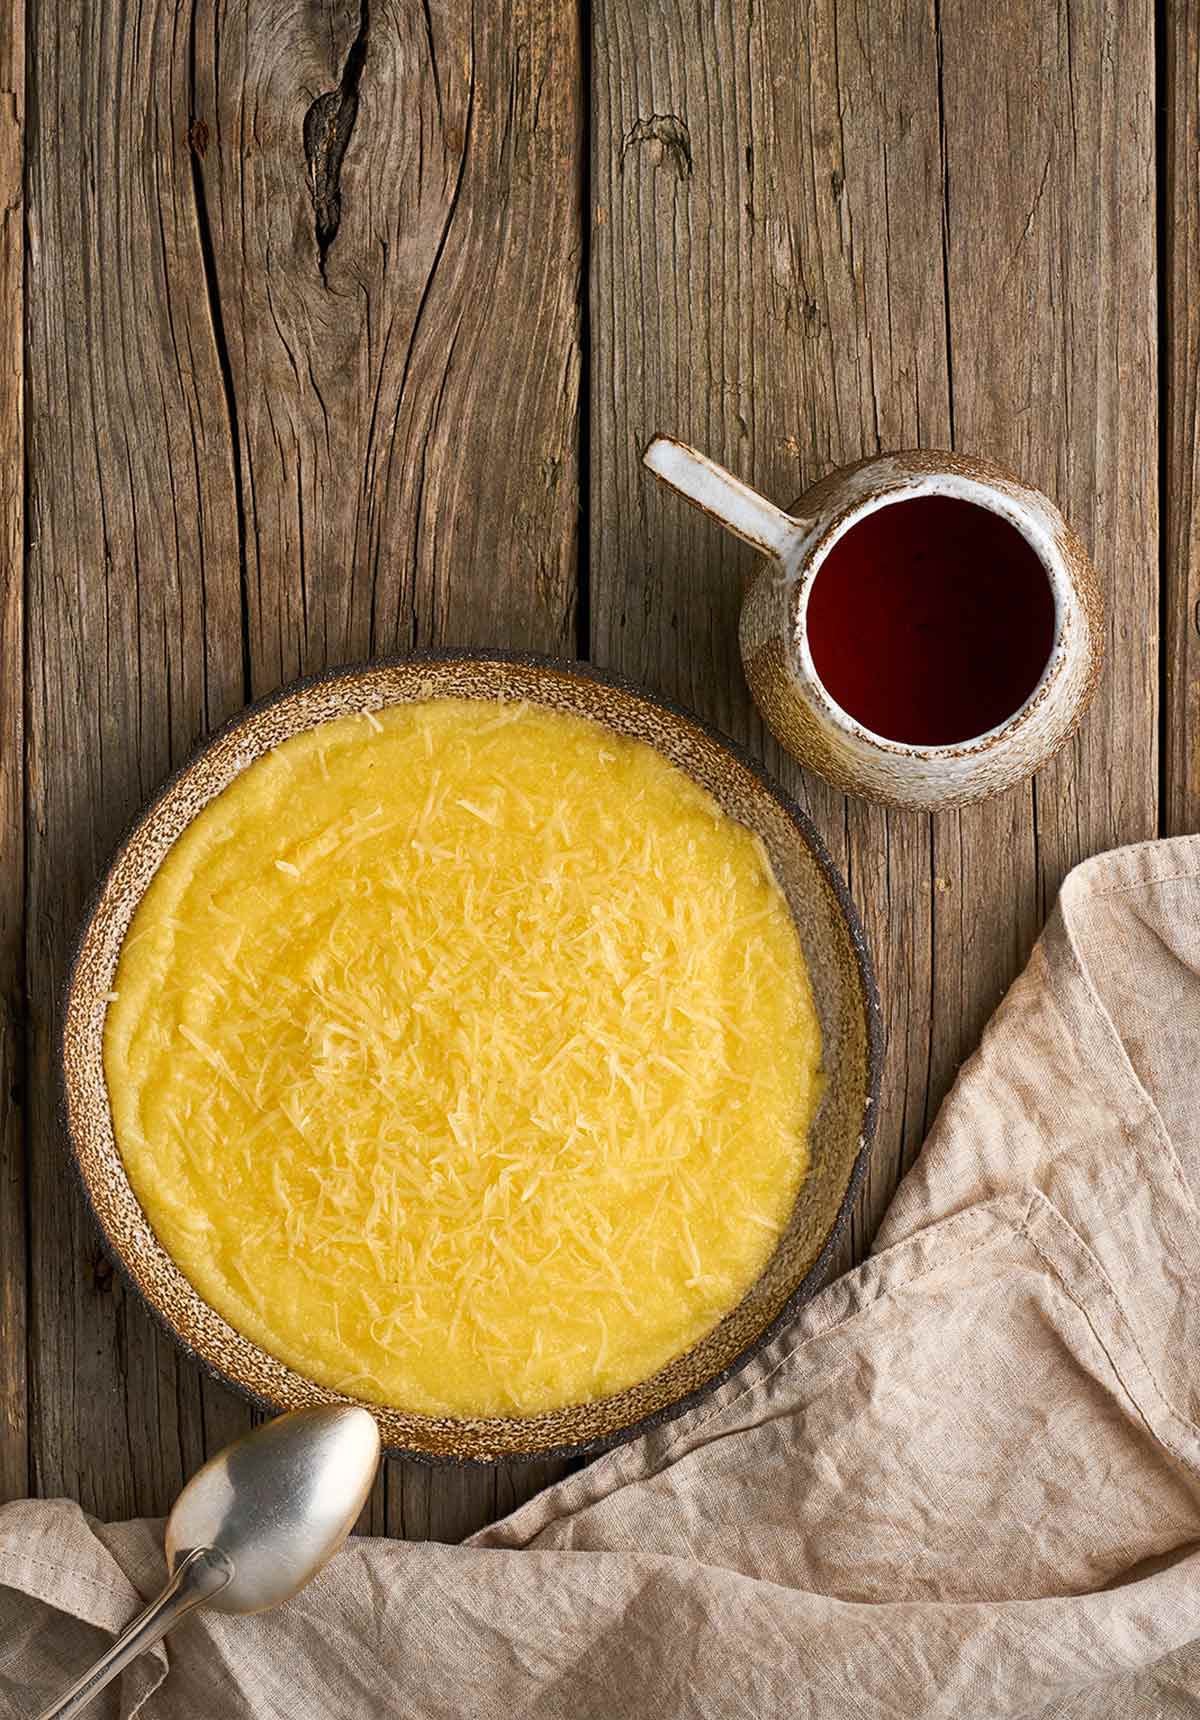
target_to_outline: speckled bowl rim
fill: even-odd
[[[206,752],[269,709],[305,691],[383,671],[437,664],[483,664],[545,670],[597,683],[664,710],[725,751],[775,800],[811,853],[845,924],[859,984],[865,1033],[866,1077],[859,1145],[837,1213],[811,1266],[774,1316],[732,1360],[691,1391],[616,1430],[579,1441],[485,1457],[384,1444],[383,1455],[432,1467],[490,1468],[536,1462],[591,1459],[673,1421],[701,1403],[770,1344],[826,1283],[834,1253],[848,1224],[867,1171],[876,1133],[885,1039],[880,998],[865,933],[849,891],[808,814],[742,745],[687,707],[620,674],[585,661],[503,649],[450,647],[423,650],[353,662],[297,679],[245,705],[198,743],[135,815],[111,853],[87,901],[73,944],[70,966],[60,996],[55,1036],[61,1126],[75,1179],[105,1247],[124,1284],[174,1345],[209,1376],[267,1415],[281,1414],[285,1407],[236,1377],[196,1348],[143,1288],[103,1219],[84,1168],[71,1115],[66,1046],[68,1014],[88,933],[100,908],[111,877],[135,838]],[[306,1377],[288,1366],[297,1379]]]

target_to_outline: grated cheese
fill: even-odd
[[[761,844],[656,752],[579,719],[528,705],[441,699],[365,713],[302,733],[247,769],[182,835],[146,892],[125,942],[106,1019],[105,1062],[116,1136],[135,1189],[160,1238],[210,1304],[273,1354],[327,1386],[428,1414],[529,1414],[623,1389],[690,1346],[738,1301],[777,1244],[807,1165],[806,1131],[820,1091],[820,1037],[798,939]]]

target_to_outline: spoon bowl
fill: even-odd
[[[186,1485],[169,1517],[164,1538],[170,1572],[197,1548],[213,1548],[225,1555],[233,1566],[233,1577],[207,1602],[217,1611],[239,1614],[256,1613],[280,1605],[305,1585],[341,1546],[365,1502],[379,1461],[380,1443],[376,1422],[369,1412],[350,1404],[306,1407],[266,1423],[212,1458]]]

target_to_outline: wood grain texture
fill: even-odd
[[[25,1495],[29,1487],[27,1401],[26,1186],[23,1113],[25,1013],[24,922],[24,768],[23,764],[24,514],[23,318],[24,233],[23,180],[24,66],[24,6],[16,0],[0,16],[0,1502]]]
[[[241,481],[250,686],[255,693],[326,666],[420,646],[483,642],[562,652],[574,646],[579,354],[579,41],[573,6],[516,0],[498,7],[453,0],[435,7],[378,1],[371,7],[284,5],[266,19],[241,6],[219,7],[196,22],[196,178],[211,237],[210,285],[225,340]]]
[[[103,1517],[161,1512],[202,1453],[203,1406],[200,1378],[152,1324],[106,1260],[69,1168],[57,1109],[57,1009],[76,925],[118,835],[162,777],[243,699],[235,492],[218,362],[204,297],[194,289],[204,274],[186,142],[189,74],[187,30],[165,6],[135,19],[121,8],[30,6],[28,165],[28,842],[29,1106],[32,1306],[31,1457],[38,1492],[70,1495]]]
[[[1166,312],[1162,334],[1164,517],[1163,523],[1164,709],[1163,830],[1170,835],[1200,831],[1200,545],[1196,512],[1200,496],[1200,108],[1200,6],[1193,0],[1180,0],[1164,9],[1162,44],[1164,112],[1161,116],[1162,158],[1163,281],[1160,300]]]
[[[35,545],[30,557],[30,969],[34,982],[32,1235],[37,1341],[32,1444],[38,1490],[70,1493],[104,1517],[161,1511],[198,1456],[248,1423],[247,1409],[176,1354],[112,1276],[71,1186],[54,1107],[54,1009],[77,916],[118,832],[169,768],[245,697],[350,658],[452,640],[568,650],[573,642],[578,491],[580,53],[574,6],[423,4],[143,7],[84,0],[34,10],[31,153],[30,468]],[[546,1472],[410,1471],[394,1465],[375,1491],[366,1526],[455,1539],[546,1479]]]
[[[958,1065],[1025,957],[1062,872],[1085,853],[1152,833],[1155,817],[1155,454],[1151,15],[1148,7],[1107,4],[979,9],[959,0],[928,9],[726,0],[702,12],[608,0],[597,6],[592,174],[591,639],[598,658],[676,694],[754,746],[807,804],[862,909],[880,975],[890,1046],[876,1157],[847,1254],[860,1255]],[[660,428],[692,441],[784,502],[827,468],[891,446],[948,444],[995,454],[1049,489],[1093,545],[1115,606],[1109,676],[1085,735],[1039,782],[990,805],[931,820],[846,802],[778,758],[749,703],[736,654],[736,616],[747,554],[639,472],[639,449]]]

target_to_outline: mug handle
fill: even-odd
[[[665,484],[764,554],[783,561],[804,537],[811,523],[791,517],[708,457],[667,435],[655,435],[642,454],[643,464]]]

